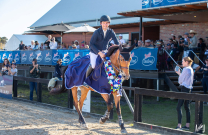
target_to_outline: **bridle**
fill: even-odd
[[[119,50],[120,51],[119,54],[118,59],[117,59],[119,63],[119,68],[118,68],[113,64],[111,62],[111,64],[114,68],[115,69],[120,73],[123,73],[122,69],[128,69],[130,68],[126,66],[126,67],[121,66],[121,57],[120,59],[121,56],[124,57],[120,54],[123,53],[130,53],[128,52],[122,52]],[[127,61],[125,61],[126,63],[127,63]],[[127,65],[127,64],[126,64],[126,65]]]

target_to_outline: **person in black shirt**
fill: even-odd
[[[138,43],[136,38],[135,37],[133,45],[135,45],[135,47],[138,47]]]
[[[23,41],[21,40],[18,48],[16,49],[23,50],[24,50],[25,46],[23,43]]]
[[[176,44],[174,44],[174,48],[171,50],[170,54],[172,58],[173,58],[176,62],[180,53],[178,49]],[[169,71],[172,67],[173,68],[171,64],[172,60],[173,61],[169,56],[167,60],[168,67]]]
[[[55,67],[54,77],[60,78],[58,79],[61,80],[62,80],[62,74],[61,69],[62,65],[61,67],[62,63],[62,59],[60,59],[57,61],[57,65]]]
[[[48,47],[45,49],[50,49],[49,45],[52,40],[51,41],[52,37],[51,35],[48,35],[48,39],[46,40],[44,44]]]
[[[200,39],[199,37],[198,50],[200,54],[199,55],[200,60],[204,61],[205,54],[204,56],[206,45],[201,37]],[[200,62],[199,63],[199,64],[202,68],[203,64]]]
[[[32,62],[32,64],[34,65],[30,66],[29,70],[29,74],[31,78],[39,78],[40,72],[40,67],[37,63],[37,59],[34,58]],[[30,88],[30,99],[32,102],[33,98],[33,91],[35,87],[36,94],[37,96],[37,82],[29,82]]]
[[[200,69],[203,70],[203,77],[202,82],[204,93],[205,94],[207,94],[208,88],[208,56],[205,61],[206,65],[205,65]]]

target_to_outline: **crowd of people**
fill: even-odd
[[[136,47],[136,48],[143,47],[148,47],[146,48],[153,47],[158,48],[158,70],[173,70],[174,68],[174,61],[178,62],[180,65],[182,62],[182,58],[189,56],[194,62],[194,59],[197,52],[199,55],[199,66],[202,67],[205,62],[205,59],[208,55],[208,49],[204,41],[204,39],[200,38],[197,40],[196,34],[197,34],[194,30],[190,30],[189,34],[188,32],[187,32],[182,35],[178,35],[177,39],[176,40],[176,36],[172,34],[169,39],[168,41],[169,42],[165,44],[162,39],[154,42],[154,41],[149,39],[145,40],[145,43],[142,42],[144,41],[138,40],[138,43],[136,39],[135,39],[134,43]]]
[[[83,48],[88,49],[89,47],[85,41],[83,41],[81,43],[81,45],[79,45],[79,41],[78,40],[72,41],[71,45],[63,43],[61,43],[57,41],[56,42],[56,38],[51,36],[52,35],[48,35],[48,39],[43,43],[39,44],[39,42],[37,41],[32,40],[31,43],[31,45],[26,45],[22,42],[24,41],[20,41],[19,48],[18,46],[17,50],[34,50],[38,49],[42,50],[47,49],[85,49]]]

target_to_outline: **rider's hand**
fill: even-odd
[[[102,58],[106,57],[105,56],[105,54],[101,52],[99,52],[98,55]]]

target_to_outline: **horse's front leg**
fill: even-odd
[[[116,113],[117,111],[119,125],[121,128],[121,133],[127,133],[127,132],[124,126],[124,123],[122,118],[120,104],[120,100],[121,96],[117,96],[117,92],[114,92],[113,94],[116,108]]]
[[[111,103],[110,99],[110,95],[106,94],[101,94],[101,95],[105,101],[107,105],[107,109],[104,115],[102,115],[104,116],[100,118],[99,122],[100,124],[104,124],[106,121],[107,120],[109,119],[111,109],[113,108],[113,103]]]

